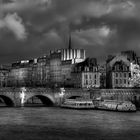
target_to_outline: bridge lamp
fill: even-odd
[[[64,88],[60,88],[60,93],[59,94],[60,100],[60,104],[62,104],[64,95],[65,95],[65,89]]]
[[[24,87],[22,88],[21,89],[20,97],[21,101],[21,105],[23,106],[24,104],[25,94],[26,88]]]
[[[60,91],[59,96],[62,98],[65,94],[65,89],[64,88],[60,88]]]

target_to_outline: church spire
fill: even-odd
[[[71,38],[71,33],[69,33],[69,37],[68,48],[69,50],[72,49],[72,45],[71,47],[72,43]]]

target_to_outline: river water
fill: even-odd
[[[0,140],[66,140],[94,140],[120,140],[118,139],[125,140],[123,139],[130,140],[134,139],[136,140],[140,140],[140,112],[132,113],[111,112],[107,111],[89,110],[74,110],[66,109],[55,107],[30,107],[16,108],[0,107]]]

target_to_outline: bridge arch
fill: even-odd
[[[41,103],[47,106],[53,106],[55,103],[54,99],[52,99],[54,98],[49,95],[42,95],[34,94],[36,95],[32,95],[28,96],[25,100],[25,102],[26,104],[28,100],[34,97],[37,97],[39,99],[41,100],[39,101],[43,102]]]
[[[5,95],[0,95],[0,97],[4,102],[7,106],[11,106],[11,107],[15,106],[15,104],[13,100],[9,97]]]
[[[69,99],[74,99],[82,97],[83,96],[79,96],[75,95],[76,96],[73,95],[66,98]]]

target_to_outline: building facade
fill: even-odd
[[[54,86],[65,87],[88,88],[132,88],[136,86],[132,82],[132,76],[130,67],[132,63],[140,66],[140,57],[138,57],[134,51],[124,51],[114,56],[110,55],[106,61],[106,64],[102,65],[98,65],[96,58],[86,58],[85,50],[81,49],[72,49],[70,44],[69,48],[52,51],[47,55],[45,56],[30,60],[24,60],[14,63],[12,63],[11,67],[7,68],[0,68],[0,87],[11,86],[18,86],[16,87],[25,86],[39,86],[50,87]],[[140,87],[140,85],[136,88]]]
[[[65,60],[67,61],[62,61],[61,68],[61,72],[62,80],[64,87],[72,87],[73,86],[71,80],[72,80],[71,73],[75,65],[75,64],[72,63],[72,60]]]
[[[11,69],[9,73],[8,82],[8,86],[14,86],[18,87],[23,86],[31,86],[32,84],[32,68],[33,62],[32,60],[28,61],[30,60],[25,60],[20,62],[14,63],[13,62]]]
[[[47,56],[45,56],[37,58],[36,69],[36,86],[45,86],[46,84],[46,66]]]
[[[62,84],[61,68],[61,52],[57,51],[55,52],[50,54],[50,81],[52,85],[56,85],[57,86]]]
[[[104,88],[102,89],[106,88],[106,64],[100,64],[102,65],[98,65],[98,70],[100,73],[100,88]]]
[[[83,62],[80,63],[75,66],[71,75],[72,75],[72,82],[74,86],[74,87],[79,88],[99,88],[100,86],[100,77],[101,73],[98,71],[98,67],[96,59],[88,59],[90,58],[87,59]]]
[[[6,69],[2,67],[0,69],[0,87],[4,87],[8,86],[8,81],[9,73],[9,69]]]
[[[107,61],[107,75],[106,79],[107,83],[107,88],[132,88],[133,86],[131,80],[130,81],[131,76],[130,65],[132,62],[136,63],[135,59],[136,58],[131,56],[136,56],[134,55],[130,55],[131,57],[128,57],[130,56],[119,54],[121,55],[118,55],[114,57],[109,61]]]

